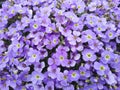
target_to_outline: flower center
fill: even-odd
[[[93,22],[91,21],[88,23],[93,24]]]
[[[111,33],[109,33],[109,36],[112,37],[114,35]]]
[[[36,54],[33,54],[32,57],[35,58],[36,58]]]
[[[65,81],[67,78],[66,74],[64,77]]]
[[[105,67],[104,66],[100,66],[100,70],[105,70]]]
[[[62,56],[60,56],[60,60],[63,61],[64,59],[64,57]]]
[[[92,36],[91,35],[87,35],[88,40],[89,39],[92,39]]]
[[[72,77],[76,77],[76,73],[74,71],[72,74]]]
[[[39,27],[37,26],[39,25],[35,24],[32,26],[36,29]]]
[[[39,79],[41,77],[38,75],[36,75],[36,79]]]
[[[79,5],[78,8],[79,9],[82,7]]]
[[[26,90],[26,88],[22,88],[22,90]]]
[[[107,55],[105,56],[106,60],[109,60],[111,58],[109,57],[111,56]]]
[[[53,40],[54,44],[56,43],[56,39]]]
[[[101,31],[101,28],[99,26],[98,30]]]
[[[20,44],[17,44],[17,47],[20,48]]]
[[[85,72],[83,71],[80,72],[81,75],[85,75]]]
[[[90,58],[92,57],[91,53],[87,53],[87,57]]]
[[[77,27],[78,25],[78,24],[77,22],[76,24],[73,25]]]

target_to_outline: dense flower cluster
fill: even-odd
[[[0,11],[0,90],[120,90],[120,4],[119,0],[7,0],[2,3]]]

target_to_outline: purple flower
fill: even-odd
[[[104,25],[100,23],[100,24],[97,25],[94,29],[94,30],[97,34],[102,34],[103,31],[106,31],[107,27]],[[100,36],[101,35],[99,35],[99,36]]]
[[[82,19],[80,19],[79,22],[73,23],[73,27],[70,27],[74,30],[80,30],[81,31],[82,30],[84,25],[82,21]]]
[[[21,22],[24,24],[21,24],[25,27],[28,26],[29,22],[30,24],[31,19],[27,17],[22,17]]]
[[[70,34],[71,36],[72,30],[65,28],[64,29],[61,25],[59,28],[59,30],[63,36],[64,35],[66,37],[68,37]]]
[[[21,6],[20,3],[19,5],[15,5],[16,12],[21,13],[19,14],[24,14],[26,12],[26,8]]]
[[[39,29],[40,27],[39,23],[41,22],[39,21],[32,21],[31,24],[32,31],[33,29],[34,31]]]
[[[22,41],[20,42],[17,40],[13,40],[11,46],[10,44],[9,48],[12,48],[13,51],[16,52],[21,49],[23,48],[24,44]]]
[[[69,73],[69,78],[70,82],[74,81],[78,81],[78,80],[80,76],[79,77],[79,72],[76,70],[73,71],[72,69]]]
[[[33,63],[34,62],[39,62],[40,58],[40,52],[32,48],[30,48],[27,54],[28,56],[28,61]]]
[[[114,57],[110,63],[110,66],[115,69],[115,72],[119,72],[120,70],[118,67],[119,67],[120,63],[120,56],[117,54],[115,54]]]
[[[55,24],[51,23],[53,24],[51,24],[47,27],[46,28],[46,33],[50,33],[55,32],[56,28]]]
[[[53,54],[53,58],[49,58],[48,61],[48,65],[57,65],[57,66],[61,64],[59,63],[58,63],[54,57],[54,56]]]
[[[80,13],[84,12],[84,10],[86,6],[84,2],[85,1],[80,0],[76,2],[77,8],[78,9],[78,13]]]
[[[76,63],[76,61],[72,60],[66,60],[67,64],[66,63],[66,67],[74,67]]]
[[[69,71],[65,70],[64,69],[63,75],[60,77],[62,78],[60,82],[62,86],[68,86],[69,84],[68,85],[69,75]]]
[[[44,41],[44,45],[46,45],[46,48],[51,49],[56,46],[59,42],[59,38],[58,40],[59,36],[60,35],[53,35],[49,36],[50,35],[46,36],[46,39]]]
[[[52,11],[50,6],[48,7],[40,8],[41,14],[41,16],[45,16],[49,17],[51,12]]]
[[[85,23],[89,26],[93,27],[96,26],[97,23],[95,22],[98,21],[99,18],[93,14],[87,14],[86,18],[86,22]]]
[[[80,68],[79,66],[79,71],[80,79],[84,80],[88,78],[89,76],[90,78],[90,71],[88,71],[85,67],[81,66]]]
[[[117,83],[116,76],[116,75],[109,71],[107,74],[107,77],[105,78],[106,82],[110,85],[116,84]]]
[[[67,37],[68,40],[71,45],[75,45],[79,42],[81,42],[81,38],[78,36],[80,36],[80,32],[78,31],[73,31],[73,36],[72,34]]]
[[[105,70],[107,70],[107,68],[104,64],[97,62],[95,62],[94,65],[94,69],[98,71],[96,72],[100,75],[104,75],[105,74]]]
[[[82,38],[81,36],[82,42],[86,42],[90,41],[94,39],[96,39],[96,34],[90,30],[87,30],[82,32]]]
[[[39,5],[40,1],[38,0],[34,0],[33,2],[32,0],[32,5]]]
[[[73,13],[75,12],[66,12],[63,14],[73,22],[78,22],[79,20],[79,18]]]
[[[58,51],[58,52],[54,54],[54,55],[56,62],[63,66],[66,66],[67,62],[67,53],[65,52]]]
[[[74,90],[74,86],[72,85],[71,85],[64,87],[63,90]]]
[[[0,69],[1,71],[7,66],[7,62],[10,60],[7,58],[5,58],[0,56]]]
[[[54,65],[50,66],[49,66],[47,70],[48,70],[48,76],[53,79],[57,78],[57,76],[60,72],[60,68]]]
[[[95,11],[97,7],[97,3],[96,2],[92,2],[88,5],[89,11]]]
[[[109,51],[103,51],[101,55],[102,55],[101,60],[104,64],[106,64],[110,62],[113,58],[114,57],[114,53],[113,53]]]
[[[95,61],[97,58],[93,50],[89,49],[85,49],[82,53],[83,59],[85,61]]]
[[[22,71],[26,70],[30,70],[30,67],[28,67],[29,64],[27,62],[27,64],[24,62],[20,63],[17,65],[18,70],[24,70]]]
[[[42,83],[42,81],[44,78],[44,74],[43,74],[39,72],[36,71],[32,72],[32,74],[30,80],[31,80],[33,84],[40,83]]]
[[[98,90],[97,85],[96,84],[93,84],[89,85],[83,88],[85,89],[82,90]]]
[[[106,38],[109,39],[114,39],[115,37],[115,32],[113,31],[108,30],[105,34],[106,34]]]
[[[39,63],[35,63],[34,66],[35,71],[41,72],[45,66],[45,63],[43,62]]]
[[[52,81],[48,81],[46,87],[45,85],[45,90],[54,90],[54,82]]]
[[[88,42],[90,48],[96,52],[99,52],[99,50],[103,49],[103,43],[97,40],[92,40]]]
[[[82,43],[77,44],[79,43],[75,44],[77,45],[71,45],[71,48],[72,52],[81,51],[85,48],[84,47]]]

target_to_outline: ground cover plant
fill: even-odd
[[[0,90],[120,90],[120,0],[0,0]]]

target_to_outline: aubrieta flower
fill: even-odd
[[[44,41],[44,45],[46,45],[46,48],[51,49],[56,46],[59,42],[59,38],[58,40],[59,36],[60,35],[55,35],[57,36],[53,35],[50,37],[48,36],[50,35],[46,36],[45,40]],[[48,37],[49,37],[49,38],[48,39]]]
[[[79,72],[76,70],[73,71],[72,69],[69,73],[69,78],[70,82],[74,81],[78,81],[78,80],[80,76],[79,77]]]
[[[82,52],[83,60],[86,61],[95,61],[97,58],[94,51],[90,49],[86,49]]]
[[[81,39],[82,37],[82,42],[87,42],[91,40],[96,39],[96,34],[90,30],[87,30],[82,32],[82,36]]]
[[[72,45],[71,48],[71,50],[72,52],[81,51],[84,49],[84,45],[83,47],[82,43],[77,43],[76,45]]]
[[[93,27],[97,25],[96,21],[98,21],[98,17],[93,14],[87,14],[86,18],[86,22],[85,22],[88,26]]]
[[[69,82],[69,71],[68,70],[64,70],[62,77],[61,75],[62,78],[60,82],[62,86],[68,86],[69,85],[68,80]]]
[[[35,71],[31,73],[33,74],[29,77],[31,77],[30,80],[30,82],[31,80],[33,84],[42,83],[42,81],[44,78],[44,74],[43,74],[39,72]]]
[[[64,35],[66,37],[70,35],[71,35],[72,32],[73,31],[68,28],[64,28],[61,26],[59,26],[59,30],[63,36]]]
[[[64,87],[63,90],[74,90],[74,86],[72,85],[71,85]]]
[[[85,67],[81,66],[80,68],[79,66],[79,71],[80,79],[84,80],[88,78],[89,76],[90,78],[90,71],[88,71]]]
[[[110,66],[115,69],[115,72],[119,72],[120,71],[118,67],[119,67],[120,63],[120,56],[117,54],[115,54],[114,57],[110,63]]]
[[[48,7],[40,8],[41,16],[45,16],[49,17],[52,10],[50,6]]]
[[[101,55],[102,55],[101,60],[104,64],[106,64],[110,62],[114,57],[114,53],[113,53],[109,51],[103,51]]]
[[[78,20],[80,21],[75,23],[74,22],[73,27],[70,27],[74,30],[80,30],[80,32],[83,28],[83,24],[81,20]]]
[[[32,48],[30,48],[28,52],[28,61],[33,63],[34,62],[39,62],[40,58],[40,52],[36,50],[35,50]]]
[[[96,52],[97,52],[102,49],[103,49],[103,43],[97,40],[92,40],[88,42],[90,48]]]
[[[71,45],[75,45],[80,42],[81,42],[81,38],[78,36],[80,36],[80,32],[78,31],[73,31],[73,36],[72,34],[67,37],[68,40]]]
[[[17,53],[17,51],[23,48],[24,44],[23,42],[19,42],[18,40],[13,40],[12,44],[8,47],[11,48],[12,48],[13,51]]]
[[[115,37],[115,33],[116,32],[112,31],[109,30],[105,33],[107,37],[105,38],[110,39],[114,39]]]
[[[104,75],[106,70],[107,70],[107,66],[99,62],[95,62],[94,65],[94,69],[98,71],[96,72],[100,75]]]
[[[89,11],[95,11],[97,7],[97,2],[92,2],[88,5]]]
[[[54,58],[55,56],[56,63],[58,63],[63,66],[68,66],[66,65],[67,63],[67,53],[65,52],[57,51],[59,52],[55,53]]]
[[[48,70],[48,76],[53,79],[57,78],[57,74],[58,76],[60,72],[60,68],[54,65],[50,66],[49,66],[47,70]]]
[[[109,71],[105,79],[108,84],[111,85],[116,84],[117,83],[116,79],[116,75],[115,75],[110,71]]]
[[[96,84],[93,84],[89,85],[83,88],[85,89],[82,90],[98,90],[97,85]]]
[[[52,81],[48,81],[46,87],[45,85],[45,90],[54,90],[54,82]]]
[[[84,2],[85,1],[79,0],[77,0],[76,4],[78,11],[78,13],[80,13],[84,12],[86,6]]]
[[[64,66],[69,67],[74,67],[76,63],[76,61],[72,60],[66,60],[67,64]]]
[[[78,22],[79,20],[79,18],[72,12],[66,12],[64,13],[67,18],[68,18],[73,22]]]
[[[103,31],[106,31],[107,27],[104,25],[100,23],[100,24],[97,25],[94,29],[94,30],[97,34],[102,34]],[[99,35],[99,36],[100,36],[101,35]]]

